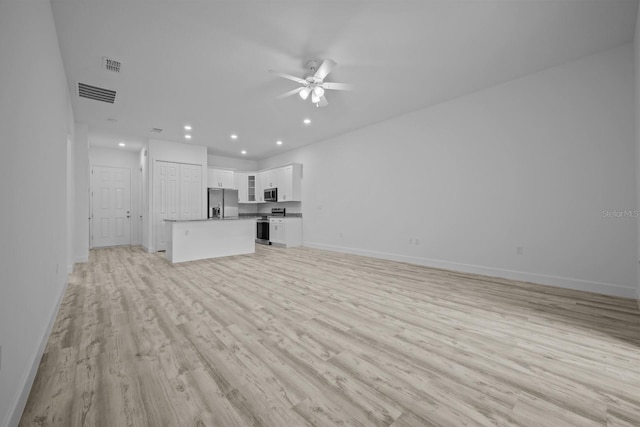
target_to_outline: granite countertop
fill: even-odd
[[[240,214],[240,216],[236,218],[208,218],[198,219],[182,220],[166,219],[163,221],[172,222],[183,222],[206,221],[221,221],[250,220],[254,220],[265,217],[265,216],[269,218],[273,217],[278,218],[301,218],[303,214],[299,213],[292,213],[285,216],[275,216],[268,214]]]
[[[164,219],[164,221],[171,222],[192,222],[213,221],[227,221],[248,220],[254,220],[257,218],[255,217],[246,217],[242,216],[244,217],[234,218],[210,218],[196,219],[182,220],[168,219]]]
[[[271,217],[278,218],[302,218],[302,213],[293,213],[287,214],[284,216],[276,215],[272,215],[268,213],[264,213],[266,214],[240,214],[240,218],[262,218],[266,217],[271,218]]]

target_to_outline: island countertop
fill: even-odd
[[[237,218],[213,218],[191,219],[180,220],[172,219],[164,219],[164,221],[169,222],[195,222],[218,221],[226,221],[251,220],[255,220],[258,218],[256,217],[239,217]]]

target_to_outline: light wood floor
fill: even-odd
[[[91,250],[90,259],[73,274],[20,425],[39,426],[392,426],[640,426],[640,314],[634,301],[541,286],[303,248],[283,250],[259,245],[256,254],[170,265],[161,256],[147,254],[137,247]]]

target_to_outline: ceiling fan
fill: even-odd
[[[321,63],[317,60],[312,60],[306,63],[308,70],[306,74],[301,78],[288,74],[270,71],[279,76],[299,83],[301,87],[292,90],[277,97],[279,99],[298,94],[302,100],[307,100],[311,95],[311,102],[318,107],[323,107],[329,104],[325,96],[325,90],[351,90],[352,86],[346,83],[324,82],[324,80],[337,64],[332,59],[326,59]]]

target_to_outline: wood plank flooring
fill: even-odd
[[[161,255],[144,253],[140,248],[125,247],[91,250],[89,263],[80,265],[73,274],[20,424],[24,426],[412,426],[640,426],[640,316],[636,301],[304,248],[286,249],[258,246],[256,254],[170,265]]]

